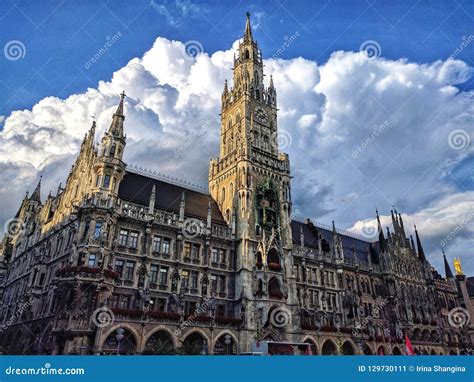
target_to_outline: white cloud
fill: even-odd
[[[292,190],[296,209],[318,220],[330,221],[333,217],[340,226],[360,229],[365,221],[372,218],[376,204],[383,215],[392,203],[410,219],[417,220],[421,235],[434,244],[465,216],[471,195],[451,175],[473,151],[473,143],[462,150],[453,149],[447,140],[451,131],[461,128],[471,135],[474,112],[474,100],[461,95],[455,86],[471,77],[473,70],[461,61],[453,60],[422,64],[368,57],[360,52],[335,52],[323,66],[304,58],[266,60],[267,78],[272,74],[278,94],[279,128],[292,135],[291,144],[288,148],[294,177]],[[194,59],[185,56],[183,43],[158,37],[152,48],[141,58],[135,58],[113,75],[111,81],[101,81],[96,88],[64,99],[48,97],[40,101],[30,110],[15,111],[4,119],[0,140],[0,183],[6,185],[1,190],[1,221],[11,217],[27,186],[31,189],[42,170],[46,189],[55,187],[57,182],[68,175],[64,163],[71,164],[91,121],[90,115],[95,115],[98,123],[98,140],[108,126],[122,90],[126,90],[126,122],[127,144],[125,159],[128,163],[137,164],[206,185],[208,159],[218,153],[220,99],[224,79],[230,79],[234,49],[199,55]],[[462,240],[469,241],[461,235],[447,245],[456,251],[467,250]],[[205,133],[199,136],[199,144],[189,146],[189,139],[204,127]]]

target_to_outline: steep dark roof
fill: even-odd
[[[316,226],[310,227],[308,224],[294,220],[292,220],[292,231],[293,243],[297,245],[301,245],[300,238],[300,228],[302,228],[304,237],[304,247],[317,248],[317,232],[321,233],[322,237],[328,244],[332,244],[332,230]],[[338,233],[343,245],[344,256],[351,259],[357,258],[358,261],[364,262],[368,262],[368,258],[371,253],[370,247],[371,243],[354,237]],[[377,241],[376,243],[372,243],[373,248],[372,251],[372,262],[379,263],[379,245]]]
[[[154,184],[156,188],[155,207],[167,211],[179,213],[179,211],[182,194],[185,191],[185,215],[202,219],[207,219],[208,202],[211,201],[212,215],[213,222],[223,224],[227,224],[219,210],[217,205],[213,199],[207,194],[188,189],[187,188],[131,172],[127,172],[119,187],[119,197],[123,200],[139,204],[148,207],[151,191]]]

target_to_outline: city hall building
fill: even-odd
[[[0,349],[3,354],[236,354],[249,352],[259,344],[277,343],[274,353],[285,354],[293,344],[309,344],[307,354],[403,354],[407,335],[418,354],[465,354],[471,350],[470,324],[462,321],[462,315],[472,315],[472,306],[465,277],[459,269],[455,277],[445,259],[446,279],[439,275],[427,260],[420,236],[407,237],[401,215],[392,210],[392,230],[383,231],[381,223],[375,241],[364,240],[338,229],[292,218],[292,180],[289,155],[278,151],[277,93],[272,80],[265,87],[262,54],[253,36],[248,15],[245,30],[234,61],[232,88],[225,83],[222,96],[220,156],[210,160],[208,193],[142,170],[128,168],[122,158],[126,149],[124,93],[98,149],[95,145],[95,122],[85,136],[78,156],[63,187],[44,201],[41,197],[41,180],[33,192],[24,198],[1,246],[0,285]]]

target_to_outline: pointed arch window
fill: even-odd
[[[116,146],[114,145],[112,145],[110,149],[109,154],[110,157],[114,157],[115,156]]]

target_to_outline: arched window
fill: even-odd
[[[246,50],[245,53],[245,58],[248,59],[250,58],[250,55],[248,50]]]
[[[115,156],[116,146],[114,145],[112,145],[110,149],[109,155],[110,157],[114,157]]]
[[[221,203],[224,203],[225,201],[225,189],[223,186],[221,193]]]
[[[234,187],[233,183],[230,183],[229,190],[229,196],[232,200],[234,193]]]

